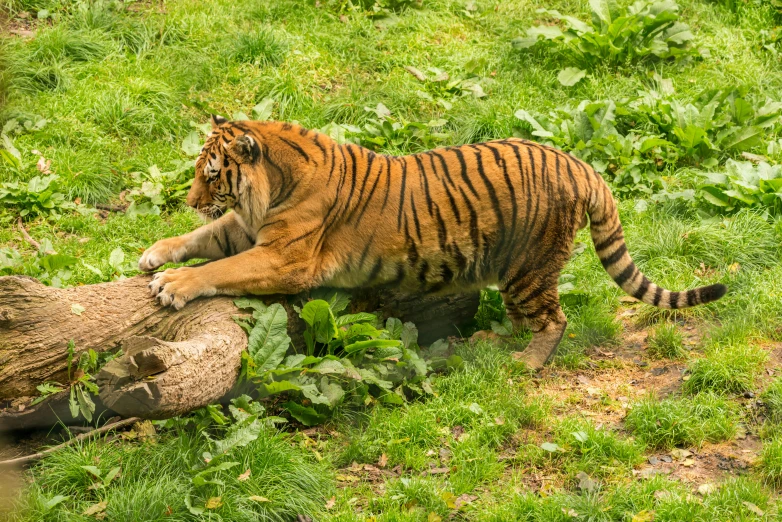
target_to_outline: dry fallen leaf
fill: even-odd
[[[755,514],[762,517],[766,513],[762,510],[756,505],[752,503],[747,501],[742,501],[743,505],[749,510]]]
[[[254,496],[249,496],[248,499],[257,502],[269,502],[271,501],[267,498],[261,496],[253,495]]]
[[[94,516],[104,511],[107,507],[107,501],[103,501],[96,504],[94,504],[87,508],[82,514],[86,516]]]
[[[694,465],[696,460],[688,458],[683,461],[682,461],[681,465],[686,467],[690,467]]]
[[[671,450],[670,454],[673,459],[678,460],[682,460],[692,455],[692,454],[689,450],[676,448],[672,450]]]
[[[251,469],[248,468],[244,473],[240,474],[237,478],[238,481],[244,481],[248,480],[251,474]]]
[[[210,497],[207,501],[205,505],[206,510],[207,509],[216,509],[222,506],[221,497]]]
[[[326,502],[325,507],[325,509],[329,510],[333,508],[335,505],[336,501],[336,497],[334,496],[333,496]]]
[[[711,483],[706,483],[701,485],[700,485],[697,490],[700,495],[705,496],[713,492],[717,489],[715,485]]]
[[[388,462],[388,458],[386,454],[384,452],[380,457],[378,461],[378,466],[381,468],[385,468]]]
[[[359,478],[351,475],[337,474],[336,477],[337,480],[343,482],[355,482],[359,480]]]

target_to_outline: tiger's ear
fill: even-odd
[[[238,161],[240,163],[254,163],[260,155],[260,148],[254,139],[248,135],[241,135],[234,139],[230,146],[231,151]]]
[[[212,130],[216,129],[220,125],[226,123],[228,120],[220,116],[216,115],[212,114],[214,115],[211,115],[211,120]]]

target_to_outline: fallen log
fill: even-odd
[[[96,377],[100,392],[96,400],[97,413],[154,419],[168,418],[217,402],[234,388],[240,367],[241,353],[246,347],[246,335],[233,319],[240,314],[231,296],[195,300],[180,311],[158,306],[147,294],[147,284],[152,276],[141,275],[115,282],[60,289],[48,287],[31,278],[20,276],[0,277],[0,431],[51,426],[59,422],[66,424],[83,423],[83,419],[73,419],[68,410],[68,345],[72,340],[76,356],[90,349],[101,352],[122,350],[122,355],[105,364]],[[459,334],[457,327],[469,321],[477,310],[478,294],[439,297],[399,296],[388,290],[362,291],[352,297],[351,312],[375,310],[385,317],[392,316],[415,322],[421,333],[421,343],[426,344],[438,338]],[[292,307],[309,296],[277,296],[263,296],[264,302],[280,302],[288,312],[290,334],[295,343],[300,340],[304,325]],[[67,389],[33,406],[31,401],[40,394],[35,387],[45,382],[58,382]]]

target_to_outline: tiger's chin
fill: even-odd
[[[213,221],[220,218],[226,213],[227,209],[213,205],[209,205],[209,206],[197,209],[198,214],[206,221]]]

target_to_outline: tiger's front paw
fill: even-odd
[[[148,286],[151,296],[155,297],[161,306],[171,306],[177,310],[181,309],[186,303],[200,296],[211,296],[216,294],[216,289],[205,284],[202,278],[198,277],[198,269],[191,267],[184,267],[175,269],[169,269],[156,274]]]
[[[153,246],[145,250],[138,263],[139,269],[146,272],[152,271],[169,262],[175,262],[184,261],[185,250],[181,240],[178,238],[167,238],[156,242]]]

